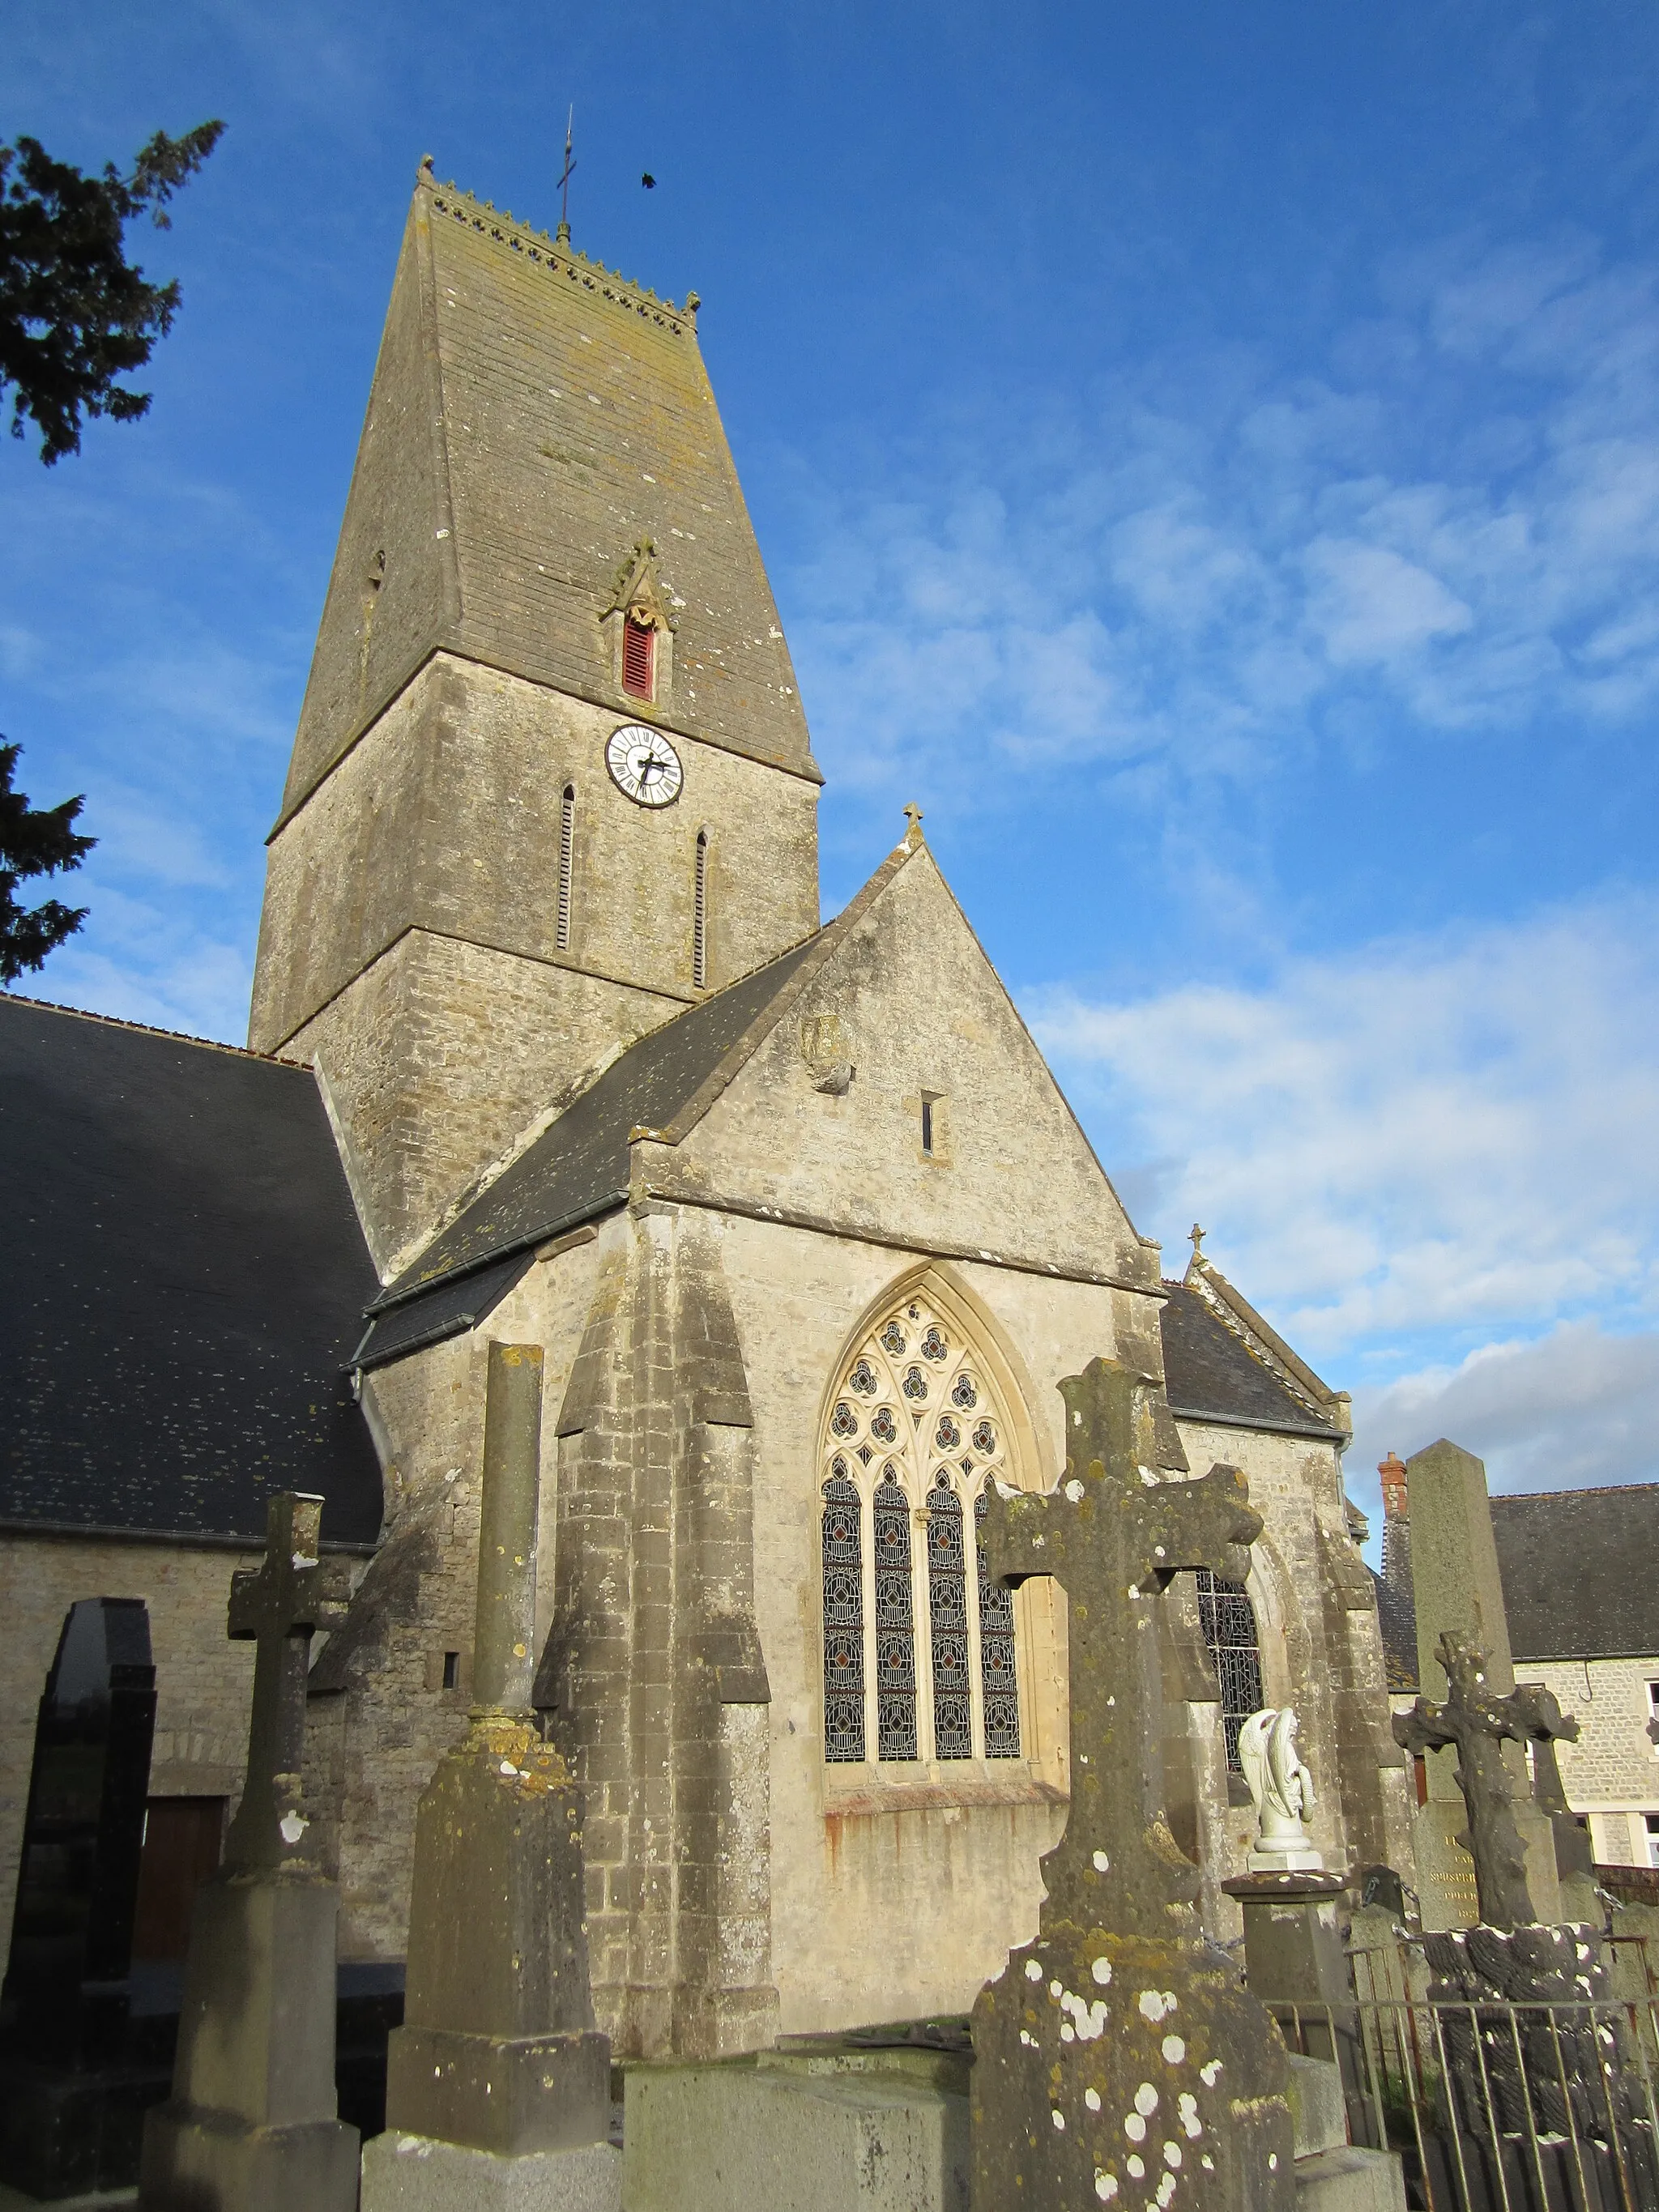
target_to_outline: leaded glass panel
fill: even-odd
[[[909,1498],[890,1462],[875,1490],[873,1514],[878,1755],[880,1759],[914,1760],[917,1756],[917,1710]]]
[[[975,1503],[977,1581],[986,1758],[1018,1758],[1021,1751],[1012,1592],[988,1577],[977,1542],[978,1525],[983,1521],[989,1500],[983,1490]]]
[[[967,1512],[988,1480],[1015,1479],[1005,1407],[970,1338],[929,1299],[914,1296],[890,1309],[848,1352],[836,1379],[823,1441],[825,1754],[836,1761],[1019,1758],[1022,1749],[1012,1596],[988,1587],[968,1556]],[[926,1607],[931,1694],[920,1698],[917,1612]],[[915,1501],[926,1500],[926,1541],[915,1540]],[[866,1736],[865,1693],[874,1686],[873,1746]],[[970,1577],[980,1593],[977,1613],[969,1600]]]
[[[973,1757],[969,1665],[966,1569],[962,1504],[942,1471],[928,1495],[928,1594],[933,1687],[934,1755],[942,1761]]]
[[[833,1762],[860,1761],[865,1758],[863,1592],[861,1549],[861,1505],[857,1489],[847,1476],[844,1461],[836,1459],[830,1480],[823,1486],[822,1544],[825,1700],[824,1741],[826,1759]]]
[[[1265,1704],[1260,1660],[1258,1630],[1253,1607],[1244,1584],[1214,1576],[1209,1569],[1196,1570],[1201,1632],[1214,1662],[1221,1692],[1221,1709],[1228,1765],[1234,1772],[1242,1771],[1238,1748],[1239,1732],[1243,1721]]]

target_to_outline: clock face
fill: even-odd
[[[672,803],[681,793],[684,779],[683,765],[674,747],[661,732],[639,725],[625,725],[614,731],[606,744],[606,765],[615,783],[629,798],[641,805],[658,808]]]

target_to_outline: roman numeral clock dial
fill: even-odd
[[[613,732],[606,744],[606,762],[610,775],[619,789],[636,804],[653,808],[668,805],[678,797],[684,783],[684,769],[675,748],[661,732],[639,725],[623,725]]]

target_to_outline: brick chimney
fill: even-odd
[[[1389,1587],[1409,1595],[1412,1589],[1407,1468],[1392,1449],[1377,1468],[1382,1484],[1384,1513],[1382,1554],[1382,1578]]]

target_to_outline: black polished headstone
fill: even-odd
[[[9,1959],[0,2002],[0,2179],[47,2198],[127,2181],[135,2174],[143,2109],[155,2094],[154,2072],[131,2048],[130,1972],[155,1707],[147,1610],[141,1600],[102,1597],[78,1601],[68,1613],[40,1702]]]

